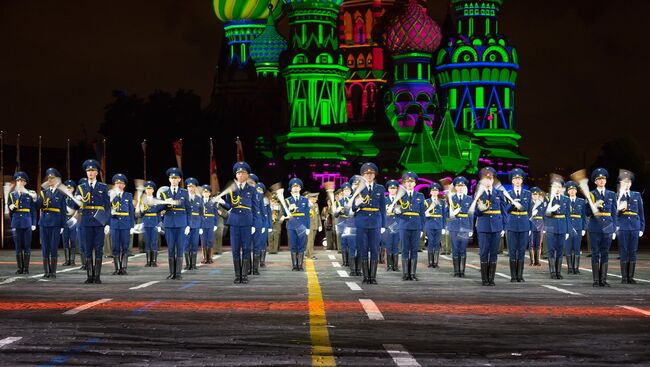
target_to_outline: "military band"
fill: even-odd
[[[387,254],[387,271],[397,271],[402,254],[402,280],[417,280],[418,252],[422,237],[426,238],[429,268],[438,268],[442,235],[449,234],[454,277],[464,277],[468,244],[476,232],[479,246],[481,282],[486,286],[494,285],[499,244],[504,234],[507,241],[511,282],[523,282],[525,256],[528,249],[529,265],[540,266],[540,250],[546,237],[550,279],[562,279],[562,263],[565,258],[569,275],[580,275],[581,240],[588,234],[594,287],[607,287],[608,253],[613,240],[618,238],[621,280],[625,284],[634,284],[639,239],[646,228],[641,193],[631,190],[635,174],[621,169],[617,193],[606,188],[609,173],[603,168],[596,168],[588,179],[565,182],[560,176],[552,175],[548,196],[538,187],[524,189],[525,172],[517,167],[507,173],[512,189],[505,190],[499,182],[495,168],[485,167],[480,171],[473,199],[469,192],[470,181],[462,175],[447,181],[444,187],[434,181],[427,186],[428,199],[415,189],[420,177],[414,172],[405,172],[399,180],[388,180],[385,188],[376,181],[378,167],[373,163],[363,163],[359,175],[352,178],[331,195],[322,215],[327,218],[328,244],[338,236],[343,266],[350,266],[350,275],[363,277],[364,284],[377,284],[376,274],[381,243]],[[293,271],[304,271],[304,254],[322,226],[317,194],[303,194],[304,182],[298,178],[291,178],[286,199],[278,192],[269,192],[245,161],[233,165],[234,183],[223,195],[213,196],[210,185],[201,186],[196,178],[185,179],[186,190],[180,186],[183,172],[175,167],[168,169],[169,186],[161,187],[158,194],[155,182],[146,181],[136,197],[126,191],[127,177],[119,172],[112,177],[112,187],[98,181],[99,162],[90,158],[81,165],[86,173],[77,186],[71,179],[63,183],[58,169],[48,168],[45,172],[46,179],[38,192],[27,189],[28,175],[21,171],[14,173],[14,186],[7,196],[7,206],[16,253],[17,274],[29,274],[32,234],[38,224],[45,278],[56,278],[59,243],[63,247],[65,258],[64,266],[75,265],[76,245],[80,246],[82,266],[87,272],[86,283],[100,283],[104,236],[110,234],[115,275],[127,275],[129,239],[135,233],[143,234],[146,257],[145,267],[157,267],[160,235],[164,233],[168,251],[169,279],[180,279],[184,256],[187,270],[196,269],[199,242],[203,250],[203,264],[211,264],[219,219],[227,217],[236,283],[248,283],[248,274],[258,275],[266,257],[267,247],[272,254],[278,251],[282,224],[286,222]],[[578,189],[589,194],[584,198],[578,197]],[[136,216],[142,218],[142,224],[135,225]],[[589,181],[596,187],[589,192]]]

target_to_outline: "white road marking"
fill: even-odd
[[[113,299],[101,299],[96,301],[82,305],[73,309],[67,311],[62,314],[66,315],[73,315],[90,308],[95,306],[101,304],[111,301]]]
[[[22,337],[6,337],[8,338],[1,339],[0,342],[0,349],[10,344],[22,339]]]
[[[132,287],[128,288],[132,290],[144,288],[160,282],[161,281],[151,281],[146,283],[145,283]]]
[[[583,296],[583,294],[578,293],[567,290],[553,286],[549,285],[543,285],[541,286],[552,290],[554,290],[563,293],[573,295]]]
[[[332,262],[332,266],[336,268],[340,268],[341,266],[341,264],[340,263],[335,261],[336,262]]]
[[[650,316],[650,311],[648,311],[634,307],[630,306],[622,305],[617,305],[617,307],[619,307],[630,310],[636,312],[640,313],[646,316]]]
[[[379,310],[375,303],[370,299],[359,299],[359,301],[367,314],[368,318],[371,320],[384,320],[384,318],[382,314]]]
[[[346,282],[346,284],[351,290],[356,291],[361,291],[362,289],[357,283],[353,282]]]
[[[346,278],[350,277],[348,273],[346,271],[342,270],[338,270],[337,272],[340,277]]]
[[[383,344],[384,347],[391,357],[397,366],[402,367],[415,367],[420,365],[406,349],[400,344]]]
[[[336,256],[334,255],[328,255],[328,258],[331,260],[336,260]]]

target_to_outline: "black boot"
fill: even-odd
[[[255,253],[253,259],[253,267],[252,274],[255,275],[259,275],[259,268],[260,264],[261,256],[259,253]]]
[[[115,256],[113,259],[114,265],[114,272],[111,274],[113,275],[117,275],[120,273],[119,256]]]
[[[530,260],[529,265],[530,266],[532,266],[534,263],[534,252],[532,248],[528,250]]]
[[[354,256],[350,258],[350,271],[349,275],[352,276],[356,276],[357,274],[356,266],[357,264],[357,258],[359,257]]]
[[[296,271],[298,270],[297,261],[297,253],[291,252],[292,267],[292,271]]]
[[[248,278],[248,274],[250,267],[251,263],[250,262],[250,257],[247,257],[242,260],[242,269],[241,282],[242,284],[246,284],[249,282]]]
[[[95,262],[93,271],[93,275],[94,279],[93,282],[96,284],[100,284],[102,283],[101,279],[102,259],[100,256],[99,258],[95,258]]]
[[[509,260],[511,278],[510,282],[517,282],[517,261],[515,260]]]
[[[489,284],[488,277],[488,267],[489,267],[487,262],[481,262],[480,265],[480,269],[482,284],[483,286],[487,286]]]
[[[433,268],[438,268],[439,259],[440,251],[441,250],[434,250],[433,255]]]
[[[377,270],[378,264],[376,260],[370,262],[370,284],[377,284],[376,277]]]
[[[433,268],[433,249],[432,251],[431,249],[427,251],[428,259],[428,268]]]
[[[567,265],[568,271],[567,269],[567,274],[574,274],[573,267],[573,263],[572,258],[573,260],[573,255],[565,255]]]
[[[253,255],[253,251],[251,250],[249,257],[249,263],[247,275],[252,275],[252,269]]]
[[[208,264],[210,264],[214,263],[213,257],[214,253],[214,252],[213,248],[209,248],[208,251]],[[264,257],[265,259],[266,250],[264,253]]]
[[[22,251],[16,254],[17,271],[16,269],[15,275],[16,274],[23,274],[23,270],[24,266],[23,263],[24,259]]]
[[[198,252],[193,252],[190,254],[190,258],[191,264],[190,269],[195,270],[197,270],[197,262]]]
[[[394,254],[393,257],[393,266],[392,270],[395,272],[399,271],[399,254]]]
[[[410,265],[409,267],[410,260],[404,260],[403,258],[402,263],[402,269],[403,275],[402,280],[407,281],[407,280],[411,280],[410,271]]]
[[[76,247],[72,247],[71,249],[70,247],[70,253],[69,251],[70,256],[69,265],[72,266],[76,266]]]
[[[368,260],[362,260],[361,265],[363,276],[362,284],[368,284],[370,280],[369,277],[369,267]]]
[[[54,257],[53,257],[50,258],[50,262],[49,271],[50,271],[49,276],[51,278],[56,278],[56,274],[57,264],[58,258]]]
[[[175,270],[176,264],[176,258],[173,256],[168,256],[169,271],[169,275],[165,278],[168,279],[175,279],[176,269]]]
[[[158,251],[156,250],[152,251],[151,252],[151,267],[158,267],[157,263]]]
[[[180,269],[183,269],[183,257],[179,256],[177,258],[176,256],[175,274],[174,279],[178,280],[182,280],[182,270]]]
[[[454,277],[460,277],[460,258],[458,257],[452,257],[452,260],[454,272]]]
[[[628,282],[628,262],[621,261],[620,263],[621,279],[622,277],[621,282],[623,284],[627,284]]]
[[[563,257],[560,255],[556,257],[556,278],[559,279],[563,279],[563,277],[561,274]]]
[[[128,253],[124,253],[120,255],[122,256],[121,262],[121,266],[120,273],[122,275],[128,275],[127,271],[128,265]]]
[[[260,265],[258,265],[262,268],[266,267],[265,262],[266,254],[266,250],[263,250],[260,255]]]
[[[184,266],[183,270],[189,270],[190,268],[190,254],[189,252],[185,252],[184,254],[185,268]]]
[[[299,252],[297,256],[298,268],[299,271],[304,271],[303,265],[304,263],[304,252]]]
[[[85,262],[87,275],[87,279],[85,282],[86,284],[90,284],[94,282],[93,267],[92,258],[85,258]]]
[[[419,280],[416,275],[417,265],[417,261],[416,259],[412,259],[409,263],[410,263],[410,276],[411,280],[417,281]]]
[[[607,281],[608,263],[603,263],[601,264],[600,265],[600,278],[599,285],[602,287],[610,287],[610,286]]]
[[[600,285],[600,272],[599,265],[598,263],[592,262],[592,272],[593,282],[592,286],[595,287],[601,286]]]
[[[579,271],[580,265],[580,255],[576,254],[575,256],[574,254],[574,273],[575,275],[579,275],[580,273],[580,269]]]
[[[387,263],[386,271],[391,271],[393,267],[393,255],[391,254],[387,254],[386,259],[386,265]]]
[[[361,258],[360,256],[356,256],[355,259],[355,267],[356,271],[355,275],[357,276],[361,276],[361,268],[360,261],[361,263]]]
[[[465,277],[466,260],[466,256],[461,256],[460,259],[460,271],[459,276],[463,278]]]
[[[524,278],[523,277],[524,266],[525,260],[523,259],[517,261],[517,282],[525,282]]]
[[[385,248],[380,248],[379,261],[379,263],[384,264],[388,261],[386,259],[387,255],[387,249]]]
[[[233,262],[235,275],[234,283],[241,283],[242,271],[240,260],[233,258]]]
[[[78,270],[87,270],[87,268],[88,266],[86,257],[82,254],[81,258],[81,262],[82,264],[80,269]]]
[[[62,265],[62,266],[66,266],[70,265],[70,251],[65,245],[63,249],[64,251],[64,262]]]
[[[540,260],[541,256],[541,249],[538,249],[534,251],[535,259],[534,266],[541,266]]]
[[[548,260],[550,276],[551,279],[557,279],[556,272],[556,259],[553,257],[551,257],[549,256]]]
[[[145,267],[151,267],[152,258],[150,250],[145,252],[146,256],[146,262],[144,266]]]
[[[44,275],[43,273],[42,278],[49,278],[50,276],[50,268],[49,270],[50,264],[49,257],[44,257],[42,261],[43,266],[44,270]]]
[[[491,286],[495,286],[494,277],[495,279],[496,269],[496,262],[491,262],[489,263],[488,280],[488,285]]]
[[[342,266],[348,266],[348,254],[345,250],[341,252],[342,264]]]
[[[636,261],[632,261],[628,262],[628,269],[627,273],[628,277],[628,284],[637,284],[637,283],[634,279],[635,269],[636,265]]]
[[[28,253],[24,252],[23,255],[23,269],[22,273],[25,274],[29,274],[29,269],[30,263],[31,253]]]

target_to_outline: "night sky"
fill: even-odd
[[[16,132],[21,132],[23,145],[35,145],[39,134],[43,134],[45,146],[65,146],[65,138],[79,139],[96,137],[106,104],[112,102],[111,91],[119,89],[144,97],[157,88],[172,92],[180,88],[193,90],[202,97],[205,106],[208,102],[222,37],[221,25],[212,11],[212,2],[208,0],[116,0],[109,2],[78,0],[5,0],[0,2],[0,40],[3,50],[0,60],[0,125],[7,135],[6,143],[14,144]],[[505,0],[501,17],[501,30],[518,50],[521,68],[516,91],[516,130],[523,135],[520,150],[531,158],[530,167],[539,174],[557,167],[580,167],[591,162],[599,153],[603,143],[618,137],[630,137],[636,140],[647,159],[650,155],[649,133],[647,112],[649,76],[646,57],[649,1],[553,0]],[[449,0],[429,0],[429,13],[442,27],[449,5]]]

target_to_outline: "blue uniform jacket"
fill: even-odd
[[[207,229],[212,228],[217,225],[217,219],[218,211],[217,204],[203,198],[202,207],[201,228]]]
[[[392,229],[393,232],[396,232],[398,228],[398,216],[395,214],[386,212],[386,228]],[[387,208],[392,204],[395,198],[394,197],[392,198],[388,195],[385,196],[385,200],[386,208]],[[396,205],[398,205],[397,202]]]
[[[189,195],[186,189],[182,188],[177,189],[176,195],[172,195],[171,187],[161,193],[161,198],[164,200],[170,198],[181,201],[178,205],[166,205],[165,212],[163,218],[163,226],[166,228],[183,228],[189,225],[191,213]]]
[[[61,228],[65,225],[67,209],[67,196],[60,191],[55,189],[53,193],[51,189],[48,189],[41,191],[36,203],[36,208],[43,210],[38,224],[42,227],[57,227]]]
[[[461,208],[454,218],[449,218],[447,222],[448,230],[458,232],[471,232],[473,229],[473,216],[469,214],[469,209],[472,202],[472,198],[467,195],[463,195],[462,201],[458,195],[453,195],[452,200],[453,208],[449,208],[449,212],[456,209]]]
[[[36,207],[35,203],[30,195],[26,193],[19,194],[18,192],[14,191],[9,194],[9,202],[16,207],[10,211],[11,217],[11,228],[21,228],[19,229],[29,228],[37,223],[36,211]]]
[[[225,203],[223,206],[229,211],[229,215],[226,224],[233,226],[253,226],[258,215],[260,203],[259,203],[256,189],[250,185],[246,184],[243,189],[237,188],[232,192],[224,197]]]
[[[81,227],[92,227],[103,226],[109,223],[110,217],[111,206],[108,186],[104,183],[96,181],[93,190],[87,182],[77,187],[77,195],[80,195],[82,203],[81,210],[81,219],[79,223]]]
[[[400,230],[417,230],[421,231],[424,229],[425,217],[425,199],[423,194],[418,192],[414,192],[410,200],[407,193],[399,199],[396,205],[400,210],[398,221]]]
[[[645,223],[644,210],[642,198],[639,192],[630,191],[629,196],[629,201],[624,198],[620,200],[623,202],[627,202],[627,209],[619,213],[617,220],[620,230],[628,230],[645,231]]]
[[[260,193],[256,190],[255,192],[257,197],[257,201],[259,204],[257,212],[255,218],[254,226],[257,230],[261,230],[261,228],[266,227],[266,216],[264,206],[264,194]]]
[[[117,194],[111,203],[112,210],[111,214],[110,227],[113,229],[132,229],[135,223],[135,214],[132,194],[127,192],[122,192],[121,197]]]
[[[569,197],[570,227],[571,229],[575,230],[577,234],[581,234],[581,230],[587,230],[586,204],[586,200],[582,198],[576,198],[574,203]]]
[[[549,198],[544,213],[545,217],[544,222],[545,231],[548,233],[557,234],[569,233],[569,229],[571,228],[570,219],[570,211],[569,207],[570,201],[568,197],[561,195],[559,200],[555,197]],[[547,213],[546,210],[549,206],[553,206],[558,204],[560,205],[559,209],[553,212]]]
[[[355,214],[355,218],[354,222],[356,228],[371,229],[382,228],[386,228],[386,215],[385,192],[385,188],[379,184],[373,184],[372,192],[369,192],[368,187],[364,188],[358,195],[362,198],[362,202],[358,207],[355,202],[352,205],[352,209]]]
[[[266,203],[265,204],[262,200],[262,204],[264,208],[263,212],[265,220],[264,221],[264,225],[265,225],[267,229],[272,229],[272,214],[271,205]]]
[[[160,224],[161,220],[160,212],[165,209],[165,205],[154,205],[150,206],[145,204],[142,207],[142,222],[144,228],[152,228],[157,226]]]
[[[601,195],[597,189],[591,191],[590,196],[594,202],[601,200],[603,201],[603,207],[599,208],[599,212],[595,214],[592,212],[590,204],[586,206],[586,214],[590,217],[588,223],[588,231],[591,232],[611,234],[615,232],[617,224],[617,213],[616,194],[612,191],[606,189],[604,195]]]
[[[506,207],[507,216],[507,220],[505,229],[509,231],[520,232],[529,232],[532,228],[530,217],[533,204],[532,199],[532,195],[530,191],[522,189],[518,198],[519,202],[522,206],[521,209],[517,209],[514,204],[508,203]],[[509,195],[515,200],[517,199],[514,190],[509,190]]]
[[[532,209],[534,206],[534,202],[531,210],[531,217],[532,231],[539,232],[544,231],[544,215],[546,208],[547,201],[544,198],[541,203],[534,209]],[[535,214],[534,210],[538,211]]]
[[[498,190],[492,189],[489,197],[486,192],[481,194],[480,199],[481,200],[488,205],[488,209],[484,211],[476,211],[477,222],[476,225],[477,232],[482,232],[486,233],[493,232],[501,232],[505,228],[507,216],[506,215],[507,203],[503,194]]]
[[[438,230],[445,229],[447,219],[449,215],[448,206],[444,200],[438,199],[437,201],[438,203],[433,210],[430,217],[425,217],[425,229],[430,230]],[[425,199],[425,209],[429,209],[433,202],[432,198]]]
[[[203,198],[198,195],[194,195],[194,199],[190,198],[188,193],[190,212],[189,221],[189,225],[191,229],[196,229],[201,228],[202,221],[203,205]]]
[[[292,217],[288,219],[287,224],[287,229],[295,230],[303,226],[307,229],[311,228],[310,227],[310,210],[309,201],[306,197],[299,196],[297,201],[293,196],[291,196],[285,199],[288,208],[292,204],[296,204],[296,209],[290,209],[291,213],[286,213]]]

